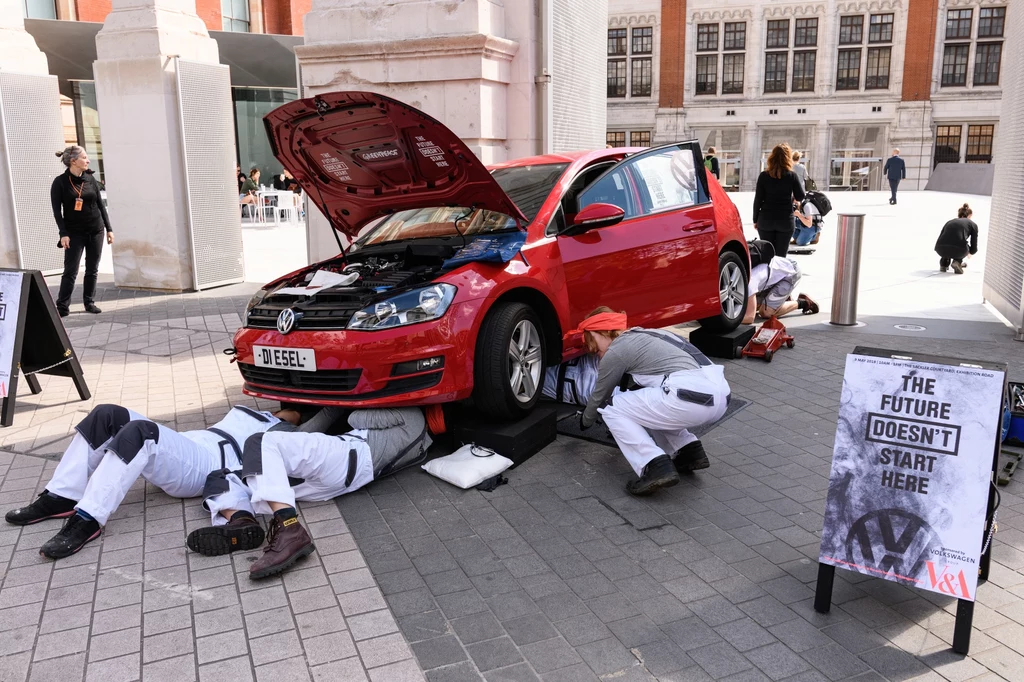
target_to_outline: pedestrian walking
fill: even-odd
[[[705,167],[718,179],[720,179],[720,165],[716,155],[716,150],[713,146],[708,148],[707,153],[704,158]]]
[[[897,148],[893,149],[892,156],[888,159],[884,165],[883,170],[888,180],[891,191],[891,196],[889,202],[890,205],[897,205],[897,190],[901,180],[906,178],[906,166],[904,161],[899,155],[901,151]]]
[[[84,148],[74,144],[57,153],[67,170],[52,181],[50,193],[52,209],[59,233],[58,248],[64,249],[64,268],[56,304],[59,315],[65,318],[69,313],[69,307],[84,250],[86,260],[83,297],[84,307],[87,312],[97,314],[103,312],[95,304],[96,285],[105,231],[107,244],[114,244],[114,236],[102,197],[100,185],[89,168],[90,161]]]
[[[965,261],[978,252],[978,225],[971,220],[973,213],[969,205],[965,203],[958,211],[958,218],[949,221],[943,226],[935,246],[935,251],[940,257],[939,270],[945,273],[950,266],[956,274],[963,274],[967,265]]]
[[[792,169],[800,182],[801,188],[806,192],[807,188],[806,185],[807,171],[806,167],[802,161],[802,154],[798,151],[793,151],[792,157],[793,165]]]
[[[767,160],[766,168],[758,177],[754,199],[753,218],[759,237],[772,243],[778,256],[785,257],[795,230],[794,213],[794,198],[799,201],[803,200],[805,193],[796,174],[792,170],[792,151],[787,144],[782,143],[774,147]]]

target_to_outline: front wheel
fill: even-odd
[[[747,274],[740,259],[736,254],[727,251],[720,254],[718,270],[719,274],[718,283],[720,307],[720,311],[718,315],[700,320],[701,326],[713,331],[722,332],[728,332],[734,330],[741,323],[746,312],[748,302],[747,297]]]
[[[495,418],[511,420],[520,418],[531,411],[541,396],[546,357],[543,327],[533,309],[523,303],[497,303],[485,318],[478,337],[474,370],[475,380],[473,399],[479,409]]]

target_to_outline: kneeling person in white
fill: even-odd
[[[241,470],[233,472],[213,472],[208,481],[203,505],[212,513],[213,526],[192,531],[187,540],[189,549],[207,555],[218,555],[239,549],[248,549],[231,523],[237,510],[250,506],[258,513],[272,515],[264,555],[250,566],[250,578],[259,579],[282,572],[315,549],[312,539],[298,521],[295,507],[296,501],[324,501],[358,489],[376,479],[422,462],[431,443],[422,410],[418,408],[354,410],[347,419],[353,430],[339,436],[290,432],[286,429],[251,437],[245,442]]]
[[[800,294],[796,301],[788,300],[801,278],[801,273],[798,265],[794,260],[773,256],[768,263],[758,264],[752,267],[748,284],[748,302],[743,324],[752,324],[757,314],[763,318],[780,317],[799,309],[803,314],[816,314],[820,308],[808,295]]]
[[[619,447],[639,478],[627,484],[627,491],[634,495],[648,495],[660,488],[678,484],[680,473],[709,466],[702,444],[688,429],[718,420],[724,415],[730,390],[722,367],[714,365],[692,344],[669,332],[639,328],[627,329],[626,315],[599,308],[580,324],[588,346],[600,357],[599,373],[595,388],[581,417],[581,428],[589,428],[600,414]],[[641,389],[612,394],[626,373]]]
[[[250,435],[263,432],[283,422],[298,423],[299,413],[287,410],[276,413],[260,412],[241,406],[233,407],[222,420],[208,429],[180,433],[156,423],[138,413],[116,405],[98,405],[76,427],[77,432],[42,494],[31,505],[7,512],[6,522],[17,525],[28,525],[52,518],[68,518],[61,530],[41,547],[41,554],[52,559],[60,559],[75,553],[98,536],[131,487],[140,476],[171,496],[185,498],[200,494],[210,471],[240,463],[240,446]]]

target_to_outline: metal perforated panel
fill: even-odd
[[[63,129],[60,112],[60,100],[57,77],[23,74],[0,71],[0,132],[7,166],[0,175],[10,181],[13,210],[19,245],[19,264],[22,268],[42,270],[45,274],[63,270],[63,252],[57,248],[58,232],[51,208],[49,193],[53,179],[64,170],[54,154],[64,148]]]
[[[1002,77],[1003,95],[997,141],[989,230],[981,238],[986,258],[984,281],[984,296],[1008,319],[1019,327],[1024,326],[1024,312],[1021,307],[1022,289],[1024,285],[1024,149],[1024,70],[1024,3],[1011,3],[1008,8]]]
[[[552,0],[553,25],[552,30],[553,69],[552,80],[552,148],[554,152],[604,148],[607,114],[606,80],[608,0]]]
[[[231,100],[229,67],[222,65],[176,60],[178,79],[178,97],[188,202],[189,229],[193,261],[194,285],[197,290],[242,281],[244,277],[243,248],[235,170],[234,114]]]

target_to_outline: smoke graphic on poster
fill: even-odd
[[[22,292],[22,284],[23,272],[0,272],[0,398],[7,398],[12,372],[18,371],[13,362],[13,358]]]
[[[820,551],[819,562],[960,598],[974,601],[992,466],[1004,386],[1004,372],[950,360],[948,364],[849,354],[845,372]]]

